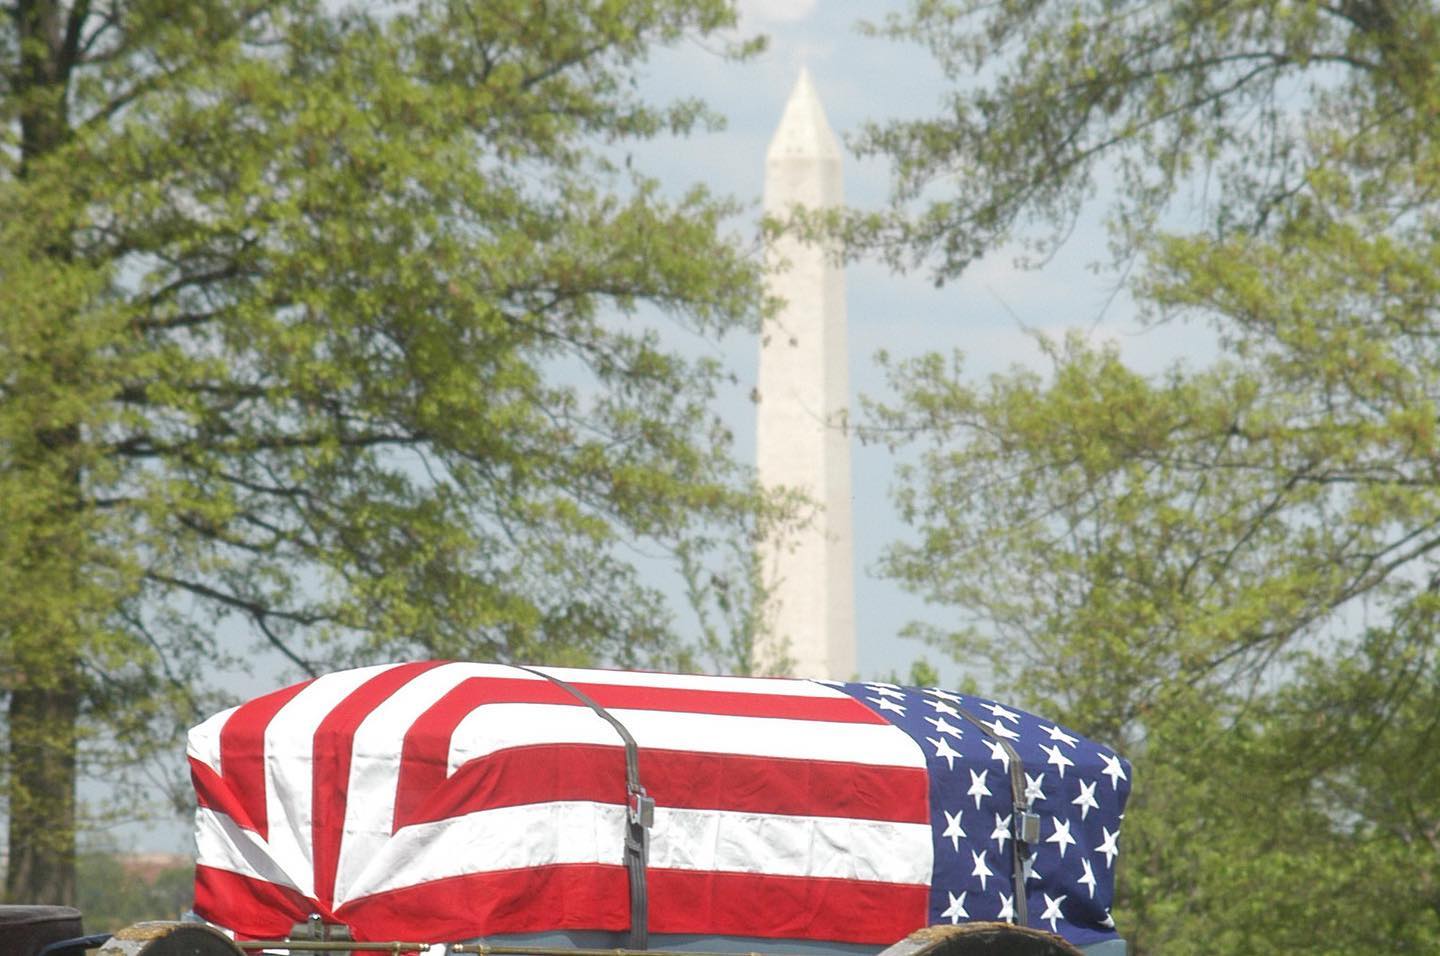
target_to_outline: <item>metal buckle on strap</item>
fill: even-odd
[[[1039,814],[1033,812],[1026,806],[1015,806],[1015,837],[1018,842],[1028,845],[1039,844],[1041,829],[1041,819]]]
[[[654,820],[655,802],[642,787],[629,793],[628,817],[631,824],[647,829],[653,827]]]
[[[640,783],[638,764],[638,748],[632,735],[616,717],[578,688],[557,677],[538,669],[520,666],[519,668],[551,682],[588,707],[614,729],[624,743],[625,753],[625,776],[627,795],[627,824],[624,834],[624,857],[630,888],[630,950],[648,950],[648,901],[646,872],[650,829],[653,824],[655,804]]]

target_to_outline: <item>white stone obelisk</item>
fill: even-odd
[[[786,236],[767,249],[769,292],[785,304],[762,330],[758,383],[757,470],[763,487],[798,490],[813,502],[807,527],[782,539],[761,544],[762,575],[770,590],[766,607],[767,634],[755,652],[763,672],[782,670],[794,676],[849,680],[856,672],[854,618],[845,290],[843,271],[824,248]],[[807,70],[802,69],[767,152],[764,201],[765,213],[782,218],[795,205],[814,209],[842,204],[841,152]]]

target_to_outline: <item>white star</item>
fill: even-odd
[[[996,703],[986,704],[986,706],[993,716],[1013,721],[1018,723],[1019,719],[1019,715]]]
[[[1051,836],[1044,841],[1059,844],[1060,857],[1063,859],[1067,845],[1074,845],[1076,842],[1070,833],[1070,824],[1069,820],[1063,821],[1057,817],[1051,819],[1055,829]]]
[[[1025,774],[1026,782],[1025,794],[1024,795],[1027,805],[1033,805],[1035,801],[1043,800],[1044,796],[1041,788],[1045,774],[1042,772],[1033,777],[1028,773]]]
[[[1113,930],[1115,926],[1111,912],[1107,909],[1105,916],[1100,922],[1100,925]]]
[[[953,816],[942,809],[948,825],[942,834],[942,838],[947,837],[951,839],[953,849],[958,853],[958,841],[962,838],[966,838],[966,834],[960,826],[961,815],[959,811]]]
[[[1014,922],[1013,896],[1008,896],[1000,891],[1001,907],[1000,911],[997,915],[996,919],[1003,922]]]
[[[961,918],[969,919],[969,915],[964,908],[964,902],[968,892],[962,892],[958,898],[947,891],[950,905],[941,915],[942,918],[948,918],[952,924],[958,923]]]
[[[962,756],[950,747],[947,738],[942,737],[938,739],[932,738],[926,738],[928,742],[932,743],[936,748],[935,756],[938,758],[944,758],[947,762],[948,769],[953,770],[953,762],[956,757]]]
[[[1106,764],[1103,774],[1110,777],[1112,782],[1112,790],[1118,789],[1118,780],[1128,780],[1118,757],[1113,755],[1100,754],[1101,758]]]
[[[1112,867],[1114,857],[1118,855],[1117,841],[1119,834],[1119,830],[1112,834],[1106,827],[1102,826],[1103,839],[1101,844],[1094,849],[1106,856],[1107,870]]]
[[[1012,815],[1007,815],[1002,818],[999,813],[995,813],[995,826],[990,838],[997,842],[997,854],[1003,854],[1006,841],[1010,839]]]
[[[949,701],[959,703],[963,699],[959,696],[939,688],[926,688],[924,692]]]
[[[1052,741],[1061,742],[1073,748],[1077,742],[1077,738],[1066,733],[1057,726],[1042,726],[1041,729],[1045,731]]]
[[[1092,868],[1088,858],[1081,857],[1083,872],[1077,883],[1088,887],[1089,897],[1093,899],[1096,887],[1096,879]]]
[[[984,851],[971,851],[974,868],[971,875],[980,877],[982,885],[982,891],[986,889],[987,885],[987,878],[993,874],[985,861]]]
[[[1019,734],[1003,724],[998,719],[986,725],[989,727],[996,736],[1013,740],[1019,739]]]
[[[867,700],[875,704],[883,711],[892,711],[904,716],[905,712],[905,707],[895,703],[886,698],[880,697],[868,697]]]
[[[1024,879],[1027,882],[1031,880],[1039,880],[1041,877],[1035,868],[1036,857],[1032,854],[1026,858],[1023,864]]]
[[[971,784],[967,794],[975,797],[975,805],[978,810],[982,797],[992,796],[985,781],[989,770],[981,770],[978,775],[974,769],[970,770]]]
[[[925,703],[933,708],[936,712],[958,717],[960,716],[959,712],[948,703],[942,700],[930,700],[926,699]]]
[[[899,700],[904,700],[904,694],[895,689],[895,685],[875,683],[865,685],[867,689],[883,697],[892,697]]]
[[[1088,816],[1088,810],[1092,808],[1098,809],[1098,803],[1095,799],[1094,794],[1098,781],[1086,782],[1082,780],[1079,784],[1079,795],[1071,804],[1081,806],[1083,822]]]
[[[1056,922],[1063,917],[1060,909],[1060,904],[1068,897],[1065,895],[1061,895],[1057,898],[1053,899],[1047,894],[1043,894],[1046,905],[1044,912],[1040,916],[1040,920],[1049,920],[1052,932],[1056,932]]]
[[[962,738],[963,734],[961,730],[948,722],[942,717],[936,718],[928,716],[925,720],[931,723],[939,733],[948,734],[957,738]]]
[[[1065,773],[1065,766],[1074,766],[1074,763],[1066,756],[1058,745],[1045,745],[1043,744],[1039,747],[1049,755],[1046,763],[1056,765],[1059,771],[1059,775],[1063,780]]]
[[[988,739],[984,742],[990,750],[992,758],[1002,763],[1004,772],[1008,773],[1010,758],[1008,753],[1002,743],[998,741]]]

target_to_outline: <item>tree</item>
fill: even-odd
[[[1120,919],[1139,952],[1418,952],[1440,943],[1440,800],[1435,687],[1440,676],[1440,446],[1437,442],[1440,314],[1440,10],[1410,2],[1098,4],[971,4],[935,0],[875,30],[927,45],[956,86],[938,117],[872,126],[859,145],[895,161],[894,207],[847,220],[851,241],[902,266],[928,265],[942,282],[1006,240],[1023,239],[1041,256],[1061,241],[1089,197],[1105,192],[1116,260],[1133,267],[1133,290],[1152,329],[1183,320],[1210,322],[1218,340],[1215,361],[1145,377],[1125,367],[1112,348],[1051,341],[1048,375],[1019,371],[970,384],[960,359],[933,355],[891,364],[895,396],[874,409],[871,438],[924,442],[898,500],[918,536],[891,549],[887,569],[917,591],[964,614],[959,627],[920,633],[960,653],[985,655],[1019,694],[1136,755],[1137,796],[1127,822]]]
[[[217,694],[207,670],[267,650],[298,671],[412,654],[574,662],[661,663],[678,653],[666,603],[635,557],[698,552],[765,519],[765,509],[729,456],[729,438],[708,408],[721,370],[684,346],[759,322],[758,258],[723,230],[732,206],[698,188],[672,199],[630,165],[626,144],[716,122],[698,102],[643,103],[634,79],[650,48],[734,26],[729,0],[423,1],[373,12],[309,0],[161,3],[144,0],[12,0],[0,31],[0,573],[0,695],[6,704],[9,899],[73,901],[77,760],[109,778],[164,745]],[[216,636],[225,629],[247,631],[259,645],[237,649]]]
[[[81,848],[77,863],[78,907],[83,915],[85,932],[90,933],[114,932],[137,922],[149,920],[179,920],[194,905],[194,867],[182,859],[174,865],[164,865],[167,861],[156,861],[143,869],[136,865],[151,862],[122,855],[109,846]],[[163,867],[155,870],[156,862]]]

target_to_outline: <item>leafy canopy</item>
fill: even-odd
[[[137,0],[15,0],[0,23],[0,573],[10,596],[0,609],[0,692],[8,705],[12,893],[39,892],[35,868],[73,857],[73,826],[46,801],[72,789],[77,736],[91,735],[86,757],[116,768],[155,743],[166,748],[209,695],[208,670],[252,656],[220,635],[244,633],[299,671],[408,655],[634,664],[673,661],[682,651],[652,569],[684,548],[686,561],[764,521],[765,509],[730,456],[730,438],[709,408],[722,370],[691,344],[757,325],[762,300],[757,259],[724,226],[735,207],[699,188],[671,197],[629,163],[626,144],[718,122],[699,102],[645,103],[636,76],[651,48],[734,27],[728,0],[456,0],[367,8],[302,0],[172,3]]]
[[[872,437],[921,442],[921,455],[900,481],[899,505],[917,535],[889,551],[887,570],[927,598],[957,609],[957,627],[918,632],[969,660],[982,654],[1020,694],[1136,755],[1137,797],[1127,823],[1120,926],[1139,952],[1418,952],[1440,943],[1440,801],[1436,791],[1440,630],[1440,406],[1440,76],[1440,10],[1406,2],[957,3],[921,2],[875,31],[928,47],[954,84],[937,116],[871,126],[859,144],[896,162],[893,207],[848,218],[851,241],[902,266],[927,265],[942,282],[1006,240],[1021,239],[1043,254],[1062,239],[1089,198],[1105,192],[1115,254],[1135,264],[1133,290],[1154,335],[1178,321],[1208,322],[1218,341],[1215,357],[1147,377],[1126,367],[1114,349],[1074,338],[1047,344],[1051,369],[967,382],[959,356],[891,361],[893,397],[873,408]]]

